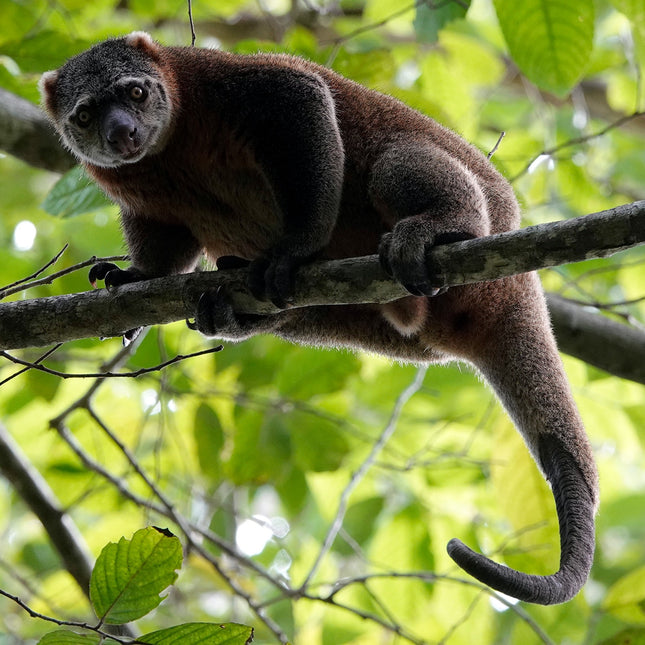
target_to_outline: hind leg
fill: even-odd
[[[491,232],[486,199],[476,178],[466,167],[443,150],[428,143],[412,143],[400,142],[387,149],[374,165],[370,181],[370,197],[386,221],[392,222],[392,231],[383,236],[379,249],[380,260],[385,270],[402,284],[414,295],[436,296],[441,287],[426,261],[427,252],[432,246],[486,235]]]

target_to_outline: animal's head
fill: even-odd
[[[100,167],[114,167],[138,161],[148,154],[159,151],[165,142],[172,116],[171,98],[160,69],[159,60],[160,47],[146,32],[134,32],[124,37],[107,40],[68,60],[60,69],[46,73],[41,77],[40,86],[43,105],[66,146],[81,160]]]

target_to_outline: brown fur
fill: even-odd
[[[260,262],[267,281],[283,277],[292,266],[310,257],[343,258],[379,252],[385,266],[413,292],[432,294],[432,277],[425,273],[426,246],[456,237],[475,237],[519,227],[519,208],[509,185],[479,151],[452,132],[392,98],[367,89],[311,62],[283,55],[237,56],[217,51],[161,47],[139,32],[125,38],[126,52],[118,41],[100,45],[103,58],[120,46],[119,62],[132,55],[138,84],[148,83],[156,117],[170,124],[159,132],[145,109],[119,104],[140,123],[143,157],[130,164],[113,153],[100,130],[102,103],[89,104],[70,72],[87,68],[86,81],[108,73],[97,63],[74,58],[58,72],[48,73],[42,83],[45,105],[67,144],[81,156],[89,173],[121,207],[123,227],[135,268],[148,276],[192,270],[202,250],[213,259],[232,255]],[[564,375],[551,331],[541,288],[535,275],[527,274],[488,283],[454,288],[437,297],[410,297],[385,305],[322,307],[285,311],[273,317],[236,317],[221,295],[202,301],[198,315],[220,337],[240,340],[256,333],[271,332],[296,342],[357,348],[416,363],[461,359],[473,363],[493,386],[555,490],[562,530],[562,570],[550,577],[526,576],[498,566],[451,543],[450,554],[471,573],[499,589],[537,603],[562,602],[575,594],[586,578],[593,548],[593,514],[597,501],[597,478],[593,457]],[[78,129],[73,124],[79,109],[94,109],[97,128]],[[567,534],[567,517],[578,518],[573,533],[584,536],[577,540]],[[101,147],[101,164],[91,162],[92,147]]]

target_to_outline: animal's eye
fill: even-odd
[[[144,101],[147,96],[147,93],[145,89],[139,86],[135,85],[135,86],[131,87],[129,92],[131,99],[138,102]]]
[[[92,119],[92,116],[89,110],[85,109],[80,109],[76,115],[76,121],[79,126],[83,127],[87,127],[90,123]]]

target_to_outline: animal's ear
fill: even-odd
[[[38,84],[40,92],[42,105],[50,115],[54,116],[57,112],[56,90],[59,74],[58,70],[45,72],[41,77]]]
[[[133,48],[138,49],[149,55],[151,58],[156,58],[160,49],[159,43],[158,45],[147,32],[141,31],[134,31],[127,35],[125,39],[126,44]]]

